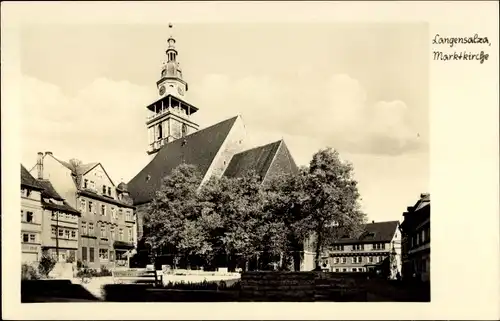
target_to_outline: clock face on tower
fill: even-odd
[[[184,91],[183,88],[179,87],[178,86],[178,91],[180,95],[184,95]]]
[[[162,95],[165,93],[165,87],[163,86],[162,85],[159,89],[159,94]]]

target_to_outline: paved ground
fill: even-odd
[[[85,288],[85,289],[91,293],[97,298],[101,300],[103,299],[103,296],[102,287],[107,284],[113,284],[113,278],[111,277],[93,277],[90,281],[90,282],[85,284],[80,281],[82,280],[78,278],[74,278],[71,280],[73,284],[78,284]]]

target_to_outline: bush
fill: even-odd
[[[111,272],[106,266],[102,265],[101,266],[100,271],[98,276],[111,276],[112,274]]]
[[[216,281],[211,281],[209,282],[205,280],[200,283],[195,283],[180,281],[182,282],[174,282],[170,281],[163,287],[167,289],[188,290],[240,290],[240,281],[236,281],[236,282],[228,286],[225,281],[222,280],[218,282]]]
[[[76,274],[76,277],[80,277],[80,278],[85,276],[90,277],[98,277],[111,276],[112,274],[110,270],[103,265],[102,264],[99,272],[95,269],[89,268],[84,264],[83,264],[81,270],[80,268]]]
[[[83,269],[81,268],[85,266],[84,265],[82,261],[81,260],[77,260],[77,270]]]
[[[48,277],[48,275],[52,270],[56,264],[56,260],[50,256],[46,254],[44,254],[41,259],[39,263],[38,268],[40,274],[45,277]]]
[[[26,264],[22,264],[22,272],[21,279],[24,280],[36,280],[40,279],[40,276],[37,271],[35,267],[31,265]]]

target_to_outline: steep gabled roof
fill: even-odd
[[[51,198],[59,201],[63,201],[64,200],[57,192],[49,180],[44,180],[39,179],[37,182],[43,189],[42,193],[42,197],[47,198]]]
[[[418,211],[428,206],[430,206],[430,194],[425,194],[424,192],[421,196],[421,198],[417,202],[413,208],[413,211],[417,212]]]
[[[406,211],[403,214],[404,219],[401,225],[401,229],[406,230],[411,229],[415,227],[415,225],[421,223],[430,218],[430,194],[426,193],[422,193],[419,200],[415,204],[414,206],[408,206]]]
[[[224,176],[231,177],[240,177],[251,171],[253,171],[262,178],[264,178],[271,165],[274,158],[281,144],[281,140],[266,145],[253,148],[234,155],[224,173]]]
[[[63,161],[52,156],[55,159],[64,166],[70,170],[71,170],[73,177],[74,182],[78,189],[80,190],[82,177],[97,166],[101,166],[101,167],[113,186],[114,186],[114,184],[112,180],[100,162],[94,162],[85,164],[81,164],[76,167],[70,164],[69,162]]]
[[[399,223],[399,221],[387,221],[383,222],[379,222],[366,224],[362,233],[358,237],[352,238],[342,238],[333,243],[335,244],[344,244],[365,243],[386,242],[390,242],[393,238]]]
[[[37,183],[37,181],[28,171],[21,163],[21,184],[22,186],[26,186],[35,189],[40,190],[44,189]]]
[[[162,179],[169,174],[174,168],[183,163],[195,165],[200,173],[204,176],[224,142],[235,122],[237,118],[237,116],[195,132],[180,139],[175,140],[163,146],[158,152],[148,165],[145,166],[128,184],[128,189],[135,205],[146,203],[152,200],[155,192],[160,188]]]
[[[58,204],[54,203],[50,200],[46,201],[42,199],[42,207],[51,210],[56,211],[60,211],[62,212],[75,214],[81,217],[81,213],[77,210],[72,207],[64,201],[63,204]]]

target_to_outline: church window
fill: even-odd
[[[162,126],[160,123],[158,126],[158,135],[157,139],[160,140],[162,137]]]

